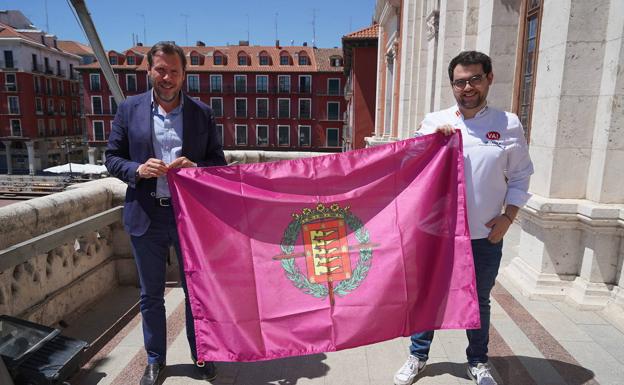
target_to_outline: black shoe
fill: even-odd
[[[215,379],[217,375],[216,367],[213,362],[196,362],[195,365],[196,371],[200,379],[208,381],[211,381]]]
[[[142,379],[141,377],[140,385],[153,385],[157,384],[158,379],[160,374],[161,374],[165,367],[165,363],[156,363],[154,364],[149,364],[146,366]]]

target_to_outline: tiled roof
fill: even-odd
[[[315,48],[307,46],[288,46],[284,47],[266,46],[246,46],[233,45],[229,46],[198,46],[182,47],[188,59],[187,72],[320,72],[341,72],[343,67],[330,67],[330,57],[337,56],[342,57],[342,49]],[[147,71],[147,60],[143,60],[139,65],[114,65],[113,68],[121,70],[125,69],[130,70]],[[132,51],[145,55],[151,47],[135,46],[125,51],[125,53]],[[199,65],[190,65],[190,53],[202,55],[203,59]],[[220,53],[227,58],[225,65],[215,65],[213,59],[214,55]],[[249,59],[250,65],[238,65],[238,54],[245,54]],[[289,54],[291,65],[279,65],[281,54]],[[309,65],[299,65],[298,59],[299,55],[306,55],[310,58]],[[270,59],[268,65],[260,65],[259,60],[261,54],[267,54]],[[98,62],[78,67],[76,69],[95,69],[99,68]],[[108,51],[118,53],[116,51]]]
[[[57,45],[61,50],[72,53],[78,55],[93,55],[93,51],[90,46],[74,41],[70,41],[58,40]]]
[[[40,39],[37,39],[36,36],[40,36],[40,31],[34,29],[32,32],[24,30],[21,32],[6,24],[0,23],[0,38],[19,38],[33,42],[43,47],[44,47]],[[70,50],[65,49],[59,44],[62,42],[57,40],[57,48],[47,45],[44,46],[50,50],[55,52],[69,54],[74,55],[78,55]]]
[[[343,37],[343,39],[377,39],[379,32],[379,27],[378,23],[373,25],[354,32],[348,34]]]

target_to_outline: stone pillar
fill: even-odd
[[[94,147],[89,147],[88,150],[88,154],[89,164],[96,164],[96,148]]]
[[[434,99],[434,110],[444,109],[456,103],[453,94],[448,74],[448,65],[452,58],[462,51],[462,42],[463,32],[462,28],[464,16],[464,0],[441,0],[439,14],[439,34],[435,80]]]
[[[2,141],[5,146],[5,152],[7,168],[7,174],[12,174],[12,155],[11,146],[12,142],[10,141]]]
[[[535,169],[530,188],[534,195],[519,216],[522,227],[518,256],[505,272],[521,286],[524,292],[534,295],[560,296],[582,307],[603,308],[609,303],[619,303],[624,311],[622,267],[624,225],[624,133],[621,128],[624,124],[624,73],[620,69],[624,64],[624,3],[619,0],[605,0],[590,2],[580,0],[554,1],[545,3],[542,19],[533,111],[530,150]]]
[[[463,32],[461,46],[463,50],[475,50],[478,31],[479,9],[479,0],[464,0],[464,8],[463,12],[464,16],[462,22],[462,30]]]
[[[29,170],[29,174],[31,175],[35,175],[35,160],[34,145],[34,141],[30,141],[26,142],[28,158]]]
[[[517,49],[520,5],[521,1],[487,0],[480,0],[478,16],[478,32],[475,43],[476,50],[484,52],[491,57],[493,65],[494,81],[488,96],[488,104],[507,111],[512,110],[513,100],[513,92]],[[471,7],[475,5],[473,1],[467,1],[466,11],[470,11]],[[465,43],[471,43],[473,39],[468,37]]]

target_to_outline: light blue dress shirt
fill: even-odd
[[[155,157],[169,164],[177,158],[181,156],[183,131],[183,116],[182,112],[183,104],[183,98],[181,94],[181,104],[167,114],[155,101],[152,92],[152,112],[151,110],[153,131],[152,139]],[[158,198],[171,196],[168,185],[166,175],[157,178],[156,197]]]

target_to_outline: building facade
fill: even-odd
[[[183,47],[187,57],[186,79],[184,90],[187,94],[211,106],[215,114],[217,128],[225,149],[234,150],[325,151],[340,151],[342,145],[343,115],[345,111],[343,62],[341,50],[317,48],[305,46],[250,46],[245,44],[236,46],[208,47],[200,42],[194,47]],[[86,112],[86,124],[90,145],[98,151],[93,157],[97,159],[101,158],[116,110],[116,104],[102,74],[98,62],[78,67],[84,86],[84,101]],[[147,54],[150,48],[138,45],[123,52],[108,51],[108,57],[122,90],[126,96],[142,93],[149,89]]]
[[[82,162],[87,149],[83,144],[78,76],[74,69],[80,65],[80,57],[64,50],[59,46],[56,37],[36,28],[18,11],[0,11],[0,131],[0,173],[35,174],[45,168],[70,161]]]
[[[378,24],[370,26],[342,37],[342,42],[345,61],[344,66],[344,71],[347,78],[345,89],[345,98],[347,102],[345,121],[345,128],[343,146],[344,150],[358,149],[366,146],[365,138],[373,135],[375,120],[375,105],[377,61]]]
[[[522,121],[535,168],[530,187],[533,196],[518,217],[522,230],[519,253],[504,273],[527,294],[557,297],[584,307],[624,309],[624,135],[624,2],[617,0],[590,2],[579,0],[377,0],[374,18],[379,24],[379,39],[375,133],[366,141],[370,145],[411,137],[426,113],[451,106],[454,102],[447,71],[449,60],[461,51],[475,49],[489,54],[493,61],[494,82],[488,97],[488,104],[517,113]]]

